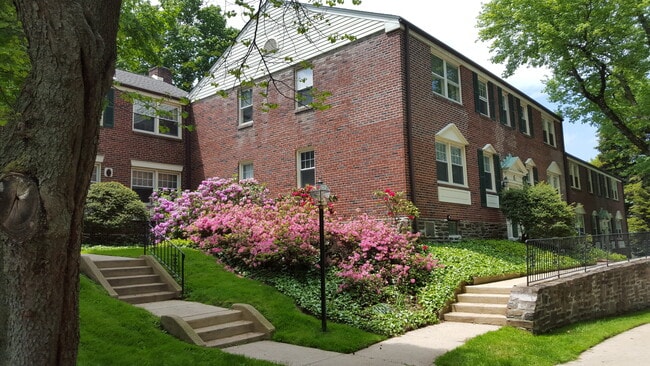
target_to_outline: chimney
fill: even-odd
[[[170,70],[168,68],[160,66],[150,68],[148,73],[150,77],[155,78],[153,79],[161,80],[169,84],[172,84],[172,74]]]

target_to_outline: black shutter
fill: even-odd
[[[533,110],[532,106],[528,105],[527,108],[528,120],[529,134],[532,138],[534,136],[533,127]]]
[[[515,98],[512,94],[508,94],[508,104],[510,116],[510,126],[514,128],[516,126],[517,122],[516,117],[517,115],[515,102]]]
[[[500,159],[499,155],[493,155],[494,174],[495,178],[496,189],[499,194],[502,190],[502,188],[501,181],[502,181],[501,172]]]
[[[504,103],[503,92],[501,88],[497,86],[497,96],[499,119],[500,123],[505,125],[507,121],[507,117],[506,112],[504,108]]]
[[[114,128],[114,89],[111,88],[108,92],[107,96],[105,98],[106,102],[106,106],[103,112],[103,127],[110,128]]]
[[[478,160],[479,178],[480,198],[481,206],[486,208],[487,204],[486,190],[485,179],[486,179],[484,169],[484,163],[483,159],[484,157],[482,149],[478,149]]]
[[[525,119],[524,111],[523,110],[520,99],[515,97],[515,108],[517,112],[517,118],[519,129],[520,132],[524,133],[526,132]]]
[[[532,185],[534,185],[538,184],[539,180],[538,169],[535,167],[533,167],[533,179],[534,181]]]
[[[497,112],[495,108],[495,102],[494,85],[492,82],[488,82],[487,86],[488,88],[489,111],[490,116],[492,120],[496,121],[497,116]]]
[[[474,93],[475,111],[480,114],[479,103],[480,103],[479,94],[478,75],[474,72],[473,71],[472,76]]]

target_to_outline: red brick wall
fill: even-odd
[[[273,194],[286,193],[297,186],[296,152],[311,147],[315,152],[316,178],[322,178],[339,200],[337,207],[342,214],[350,214],[356,208],[372,211],[378,208],[372,198],[371,191],[388,188],[398,191],[407,191],[402,95],[402,79],[400,63],[400,37],[398,33],[381,34],[312,60],[315,89],[332,92],[327,102],[332,107],[323,111],[310,110],[297,112],[293,101],[284,97],[280,93],[292,96],[292,91],[278,83],[280,90],[269,89],[268,102],[280,104],[278,108],[265,113],[258,111],[263,99],[255,88],[253,95],[254,111],[252,126],[238,129],[238,109],[237,90],[232,91],[227,99],[215,96],[192,103],[194,121],[197,131],[192,142],[192,183],[195,187],[203,178],[215,176],[229,177],[238,172],[238,164],[242,161],[253,161],[255,179],[266,184]],[[290,85],[294,85],[294,69],[286,69],[273,77]]]
[[[184,165],[184,144],[182,140],[157,136],[133,131],[132,127],[133,105],[122,97],[122,92],[115,90],[114,103],[114,127],[102,127],[100,130],[98,154],[103,156],[101,181],[117,181],[129,187],[131,186],[131,159],[159,163]],[[105,168],[113,168],[113,177],[104,177],[103,172]],[[185,181],[190,177],[184,173],[181,179],[181,184],[186,187]],[[185,138],[189,132],[184,130],[181,135]]]

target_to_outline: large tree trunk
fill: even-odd
[[[21,91],[16,108],[16,117],[0,130],[0,309],[0,365],[75,365],[79,336],[78,313],[78,273],[83,207],[96,152],[99,119],[103,98],[111,86],[116,52],[115,43],[121,0],[13,0],[28,41],[31,70]]]

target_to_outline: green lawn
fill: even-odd
[[[294,305],[294,301],[271,287],[259,282],[237,276],[216,264],[213,258],[197,250],[183,248],[186,255],[186,300],[224,307],[229,307],[234,303],[249,303],[261,312],[277,329],[272,340],[305,346],[346,353],[358,350],[385,339],[385,337],[360,330],[351,326],[328,321],[328,332],[322,333],[320,319],[304,313]],[[88,253],[132,257],[142,256],[142,248],[125,248],[93,247],[84,249],[82,253]],[[79,302],[86,302],[83,292]]]

